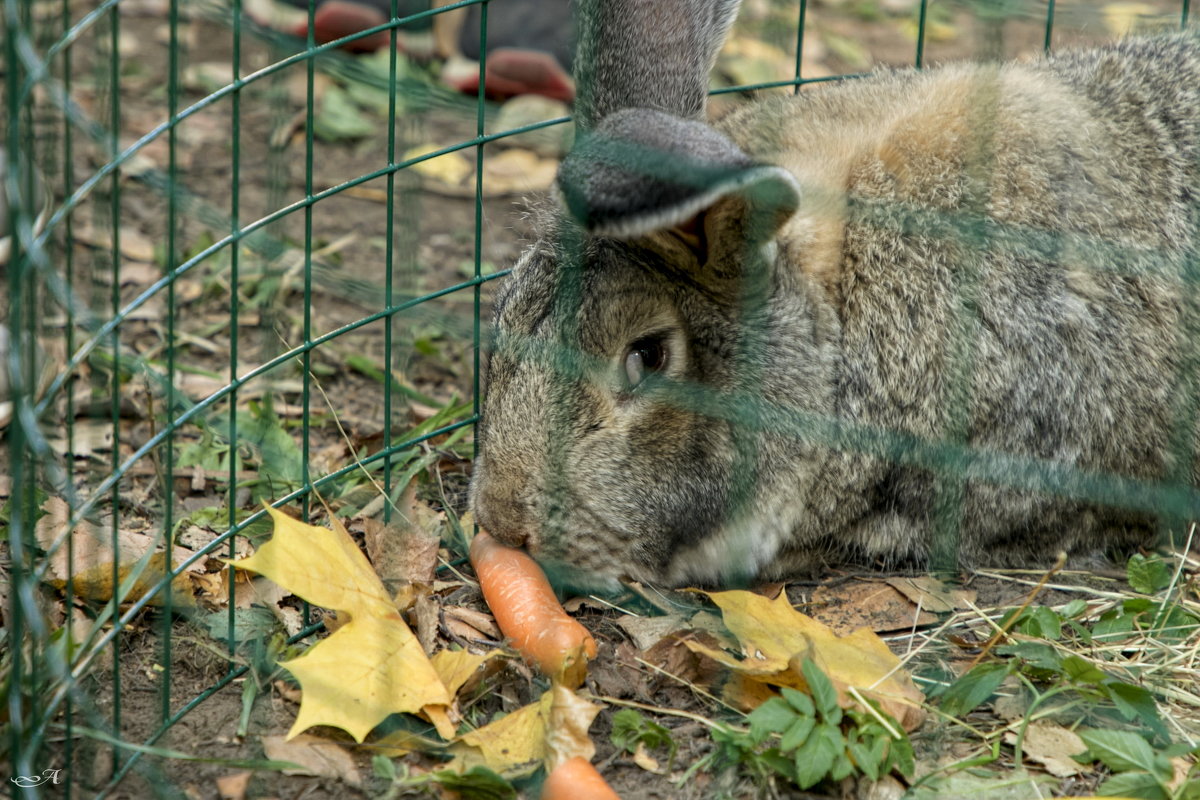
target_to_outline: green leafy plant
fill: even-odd
[[[1174,786],[1175,770],[1170,757],[1188,754],[1188,747],[1180,745],[1156,751],[1145,738],[1133,732],[1112,730],[1082,730],[1078,733],[1088,747],[1087,752],[1072,757],[1082,763],[1100,762],[1114,774],[1098,787],[1098,795],[1137,798],[1148,800],[1195,800],[1200,797],[1200,765],[1193,763],[1186,778]]]
[[[614,745],[630,753],[636,752],[640,744],[645,750],[653,750],[666,747],[668,754],[668,768],[673,762],[679,746],[673,739],[669,730],[632,709],[622,709],[614,713],[612,720],[612,731],[609,737]]]
[[[713,737],[718,749],[703,761],[716,770],[738,765],[760,782],[774,776],[782,776],[802,789],[807,789],[827,779],[837,781],[857,772],[875,781],[894,770],[910,776],[915,768],[911,743],[898,724],[873,704],[869,710],[843,710],[838,704],[837,692],[827,676],[809,659],[802,663],[802,672],[809,686],[810,694],[786,687],[781,689],[781,696],[766,701],[748,716],[749,731],[742,731],[726,727],[714,729]]]

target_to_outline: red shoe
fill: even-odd
[[[488,97],[502,99],[524,94],[539,94],[565,103],[574,99],[574,83],[555,57],[547,52],[514,48],[499,48],[487,54],[485,90]],[[479,72],[477,63],[466,62],[453,66],[448,64],[442,75],[442,81],[456,90],[469,94],[477,94],[479,87]],[[341,0],[326,0],[335,3]]]
[[[323,44],[386,23],[389,19],[379,9],[348,0],[324,0],[316,10],[313,20],[313,37],[316,44]],[[362,53],[372,52],[387,46],[390,41],[389,32],[382,31],[371,35],[351,41],[342,46],[349,52]],[[308,23],[305,19],[290,32],[303,39],[308,34]]]

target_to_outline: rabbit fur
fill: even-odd
[[[1152,503],[1116,505],[1072,488],[1071,474],[1196,486],[1194,396],[1195,299],[1182,290],[1186,270],[1200,271],[1200,39],[1189,33],[1127,41],[1032,62],[891,72],[755,102],[710,125],[704,120],[708,73],[736,12],[737,0],[594,0],[580,4],[578,143],[560,168],[558,200],[539,212],[539,232],[497,294],[471,495],[477,521],[497,538],[569,570],[574,582],[601,586],[620,579],[713,586],[799,575],[836,562],[890,565],[1044,565],[1061,551],[1088,555],[1141,542],[1161,524]],[[978,456],[962,466],[937,469],[938,443]],[[1067,477],[1042,491],[1029,469]]]

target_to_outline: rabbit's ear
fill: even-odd
[[[773,235],[800,205],[799,185],[791,174],[780,167],[756,164],[729,139],[705,124],[645,109],[628,109],[610,116],[594,131],[581,137],[563,162],[558,173],[558,189],[570,214],[591,234],[628,239],[675,228],[686,242],[697,237],[690,234],[713,225],[697,225],[711,211],[722,211],[721,230],[736,234],[736,241],[697,243],[707,251],[712,245],[741,246],[761,243]],[[711,252],[698,252],[703,264]]]
[[[577,88],[575,118],[580,130],[592,129],[603,117],[624,108],[648,108],[687,118],[704,119],[709,73],[736,14],[740,0],[581,0],[578,13],[578,48],[574,69]]]

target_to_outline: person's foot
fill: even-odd
[[[317,6],[313,18],[313,39],[318,44],[324,44],[386,23],[391,17],[393,0],[316,0]],[[385,30],[348,42],[344,47],[347,51],[360,53],[373,52],[387,46],[391,39],[390,33]],[[427,16],[416,22],[400,26],[397,39],[398,45],[404,51],[421,50],[423,55],[428,55],[429,45],[414,49],[408,35],[414,33],[427,34],[432,24]],[[397,0],[396,13],[401,18],[428,10],[430,0]],[[308,34],[308,21],[306,16],[288,32],[302,38]],[[307,10],[309,0],[286,0],[290,5]]]
[[[574,83],[555,58],[548,52],[510,48],[500,48],[488,53],[485,74],[485,91],[489,97],[507,98],[525,94],[536,94],[569,103],[574,97]],[[448,61],[442,72],[442,82],[464,93],[473,94],[479,90],[479,68],[477,62],[461,58]]]
[[[489,97],[505,98],[523,94],[538,94],[566,102],[574,98],[574,85],[569,73],[573,54],[573,28],[568,0],[503,0],[489,4],[487,13],[486,46],[487,59],[485,89]],[[480,5],[474,5],[437,16],[435,23],[435,37],[447,60],[442,81],[464,93],[476,93],[479,87],[478,61],[480,57],[483,14]]]

